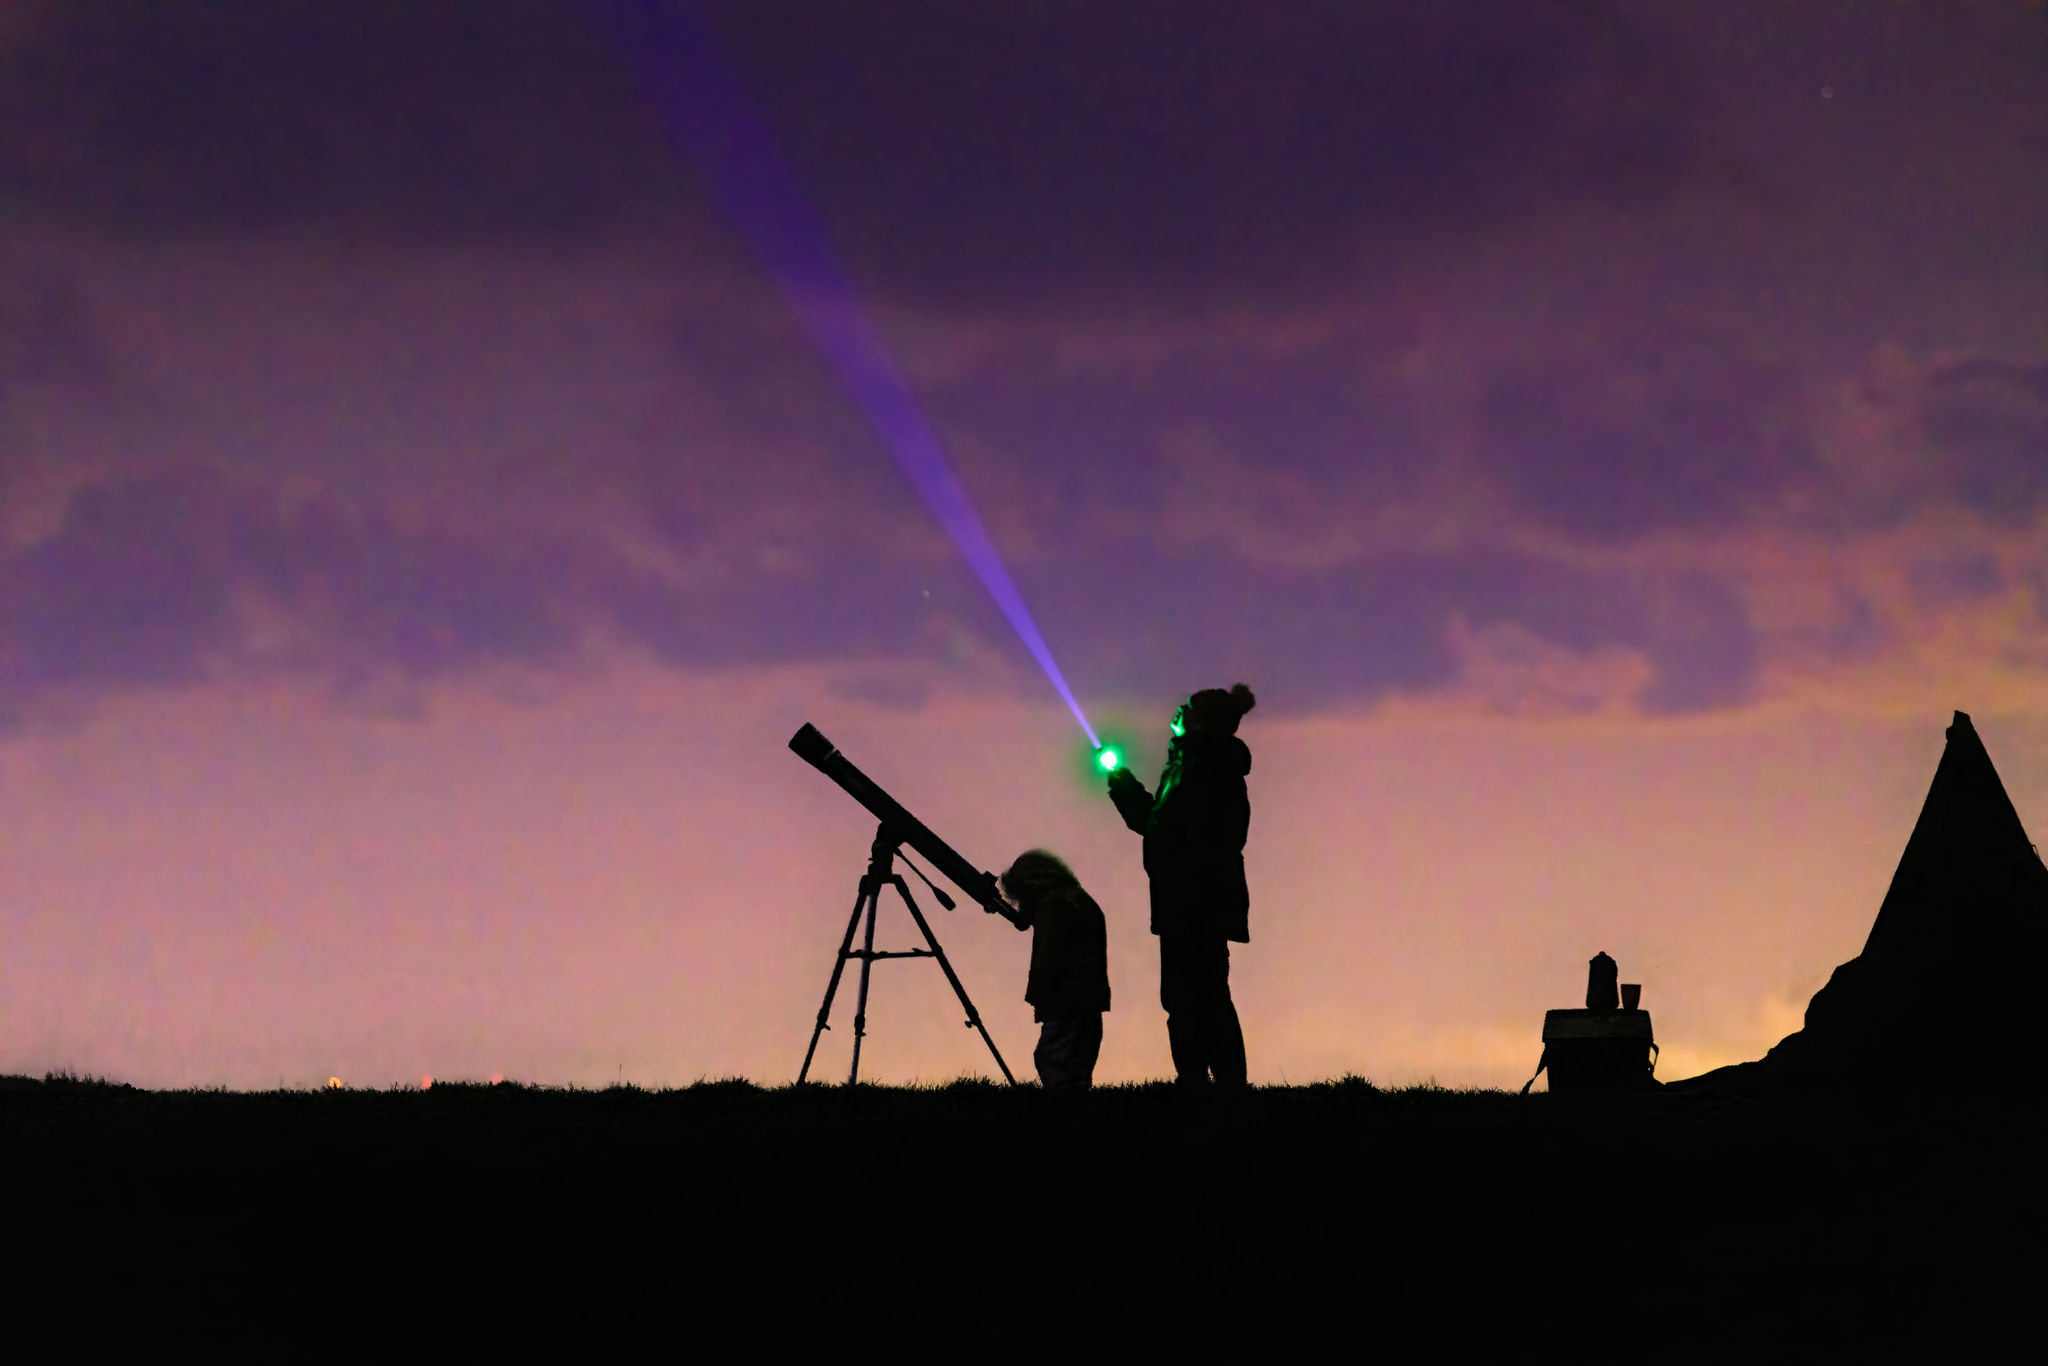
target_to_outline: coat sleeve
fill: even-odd
[[[1112,782],[1109,788],[1110,797],[1128,828],[1142,835],[1147,833],[1152,813],[1153,799],[1140,780],[1132,774],[1125,779]]]

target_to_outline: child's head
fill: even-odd
[[[1056,890],[1077,885],[1077,880],[1069,869],[1059,858],[1044,850],[1032,850],[1021,854],[999,878],[1000,889],[1014,904],[1023,905]]]

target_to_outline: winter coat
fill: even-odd
[[[1038,1022],[1110,1010],[1110,991],[1106,962],[1106,922],[1098,904],[1073,880],[1025,890],[1010,918],[1017,928],[1034,930],[1025,996]]]
[[[1154,934],[1200,933],[1248,943],[1248,894],[1243,859],[1250,814],[1246,779],[1252,763],[1248,748],[1237,736],[1193,730],[1175,740],[1155,795],[1147,793],[1142,783],[1126,771],[1110,785],[1111,796],[1128,827],[1144,837],[1143,859],[1151,887],[1151,929]]]

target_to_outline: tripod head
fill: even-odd
[[[849,761],[815,726],[807,723],[790,739],[790,749],[841,787],[882,823],[882,837],[914,850],[940,874],[991,913],[1006,914],[1010,911],[993,874],[977,869]]]

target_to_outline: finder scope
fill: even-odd
[[[990,912],[1003,913],[1010,911],[993,874],[978,870],[850,762],[814,725],[807,723],[790,739],[789,749],[830,778],[881,822],[883,836],[915,850],[936,870]]]

